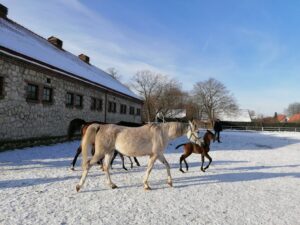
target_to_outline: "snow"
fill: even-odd
[[[57,48],[51,44],[45,39],[39,36],[27,29],[13,22],[0,18],[0,46],[4,47],[32,58],[41,62],[46,63],[57,68],[68,72],[88,80],[112,89],[127,95],[135,98],[140,99],[138,96],[125,86],[105,72],[94,66],[86,63],[81,60],[76,56],[66,51]]]
[[[212,164],[206,173],[200,172],[200,156],[193,154],[187,160],[190,166],[189,173],[181,174],[178,163],[182,150],[174,147],[186,140],[182,137],[169,144],[165,155],[172,168],[171,172],[174,180],[174,188],[169,188],[166,183],[167,173],[162,163],[156,162],[149,181],[153,191],[143,191],[142,180],[146,167],[147,157],[138,158],[142,166],[130,169],[127,159],[128,172],[122,169],[119,158],[116,159],[112,173],[112,179],[120,188],[112,190],[106,185],[104,173],[97,168],[93,167],[81,192],[76,193],[75,186],[79,180],[82,171],[79,165],[74,172],[69,169],[69,164],[80,141],[67,142],[49,146],[36,147],[4,152],[0,153],[0,224],[115,224],[229,224],[233,225],[254,224],[285,224],[292,225],[299,224],[300,180],[300,133],[239,132],[225,131],[221,133],[222,143],[213,143],[211,147]]]

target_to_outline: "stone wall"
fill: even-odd
[[[135,113],[137,108],[141,108],[140,102],[111,93],[107,93],[103,90],[87,84],[40,67],[0,54],[0,76],[4,78],[4,95],[0,97],[0,141],[26,139],[59,136],[66,135],[69,122],[75,118],[80,118],[89,121],[96,120],[105,122],[112,123],[120,121],[125,121],[139,123],[141,122],[141,116],[136,115],[129,115],[129,106],[135,107]],[[45,86],[53,88],[53,103],[36,102],[26,100],[26,90],[28,81],[41,87]],[[66,93],[69,92],[79,94],[83,96],[83,107],[79,108],[66,106]],[[107,100],[113,101],[117,103],[117,113],[104,112],[105,95],[107,95]],[[103,101],[103,110],[99,111],[91,110],[91,97],[101,98]],[[120,103],[127,105],[127,115],[120,114]]]

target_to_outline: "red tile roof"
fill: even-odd
[[[278,115],[277,116],[277,120],[280,122],[285,122],[286,118],[286,115],[280,114]]]
[[[294,114],[293,117],[292,115],[288,121],[289,122],[300,122],[300,113],[296,114]]]

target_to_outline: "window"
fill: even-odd
[[[91,110],[96,110],[96,101],[97,99],[92,97],[91,100]]]
[[[4,77],[0,77],[0,96],[4,96]]]
[[[141,115],[141,109],[137,108],[136,111],[136,115],[139,115],[137,116]]]
[[[38,100],[38,85],[36,85],[28,83],[27,86],[27,95],[26,99],[31,100]]]
[[[44,87],[43,90],[43,96],[42,98],[43,102],[52,102],[52,89],[48,87]]]
[[[83,96],[81,95],[75,95],[75,100],[74,105],[77,107],[82,107],[83,105]]]
[[[116,113],[116,102],[113,102],[109,101],[108,110],[108,112]]]
[[[72,106],[74,102],[74,94],[67,92],[66,99],[66,105],[68,106]]]
[[[127,108],[128,107],[124,104],[121,104],[120,107],[120,114],[126,114]]]
[[[134,107],[130,106],[129,113],[130,115],[134,115],[134,111],[135,111]]]
[[[93,110],[102,111],[102,107],[103,103],[102,99],[93,98],[92,96],[91,105],[91,110]]]

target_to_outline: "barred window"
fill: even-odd
[[[134,115],[135,108],[131,106],[130,105],[129,113],[130,115]]]
[[[83,96],[81,95],[75,95],[75,100],[74,105],[77,107],[82,107],[83,105]]]
[[[4,77],[0,77],[0,96],[3,96],[4,94]]]
[[[91,110],[95,110],[96,108],[96,98],[93,98],[92,96],[91,101]]]
[[[102,99],[97,99],[96,106],[96,110],[101,111],[102,111],[103,106],[103,102]]]
[[[66,105],[68,106],[72,106],[74,102],[74,94],[72,93],[67,92],[66,97]]]
[[[116,102],[113,102],[109,101],[108,110],[108,112],[116,113]]]
[[[52,88],[46,87],[44,87],[43,90],[43,96],[42,100],[45,102],[52,102]]]
[[[136,111],[136,115],[141,115],[141,109],[137,108]]]
[[[91,110],[93,110],[102,111],[102,107],[103,103],[102,99],[93,98],[92,96],[91,105]]]
[[[26,99],[31,100],[38,100],[38,93],[39,95],[38,89],[38,85],[36,85],[28,83],[27,86],[27,95]]]
[[[120,114],[126,114],[127,108],[128,107],[124,104],[121,104],[120,107]]]

